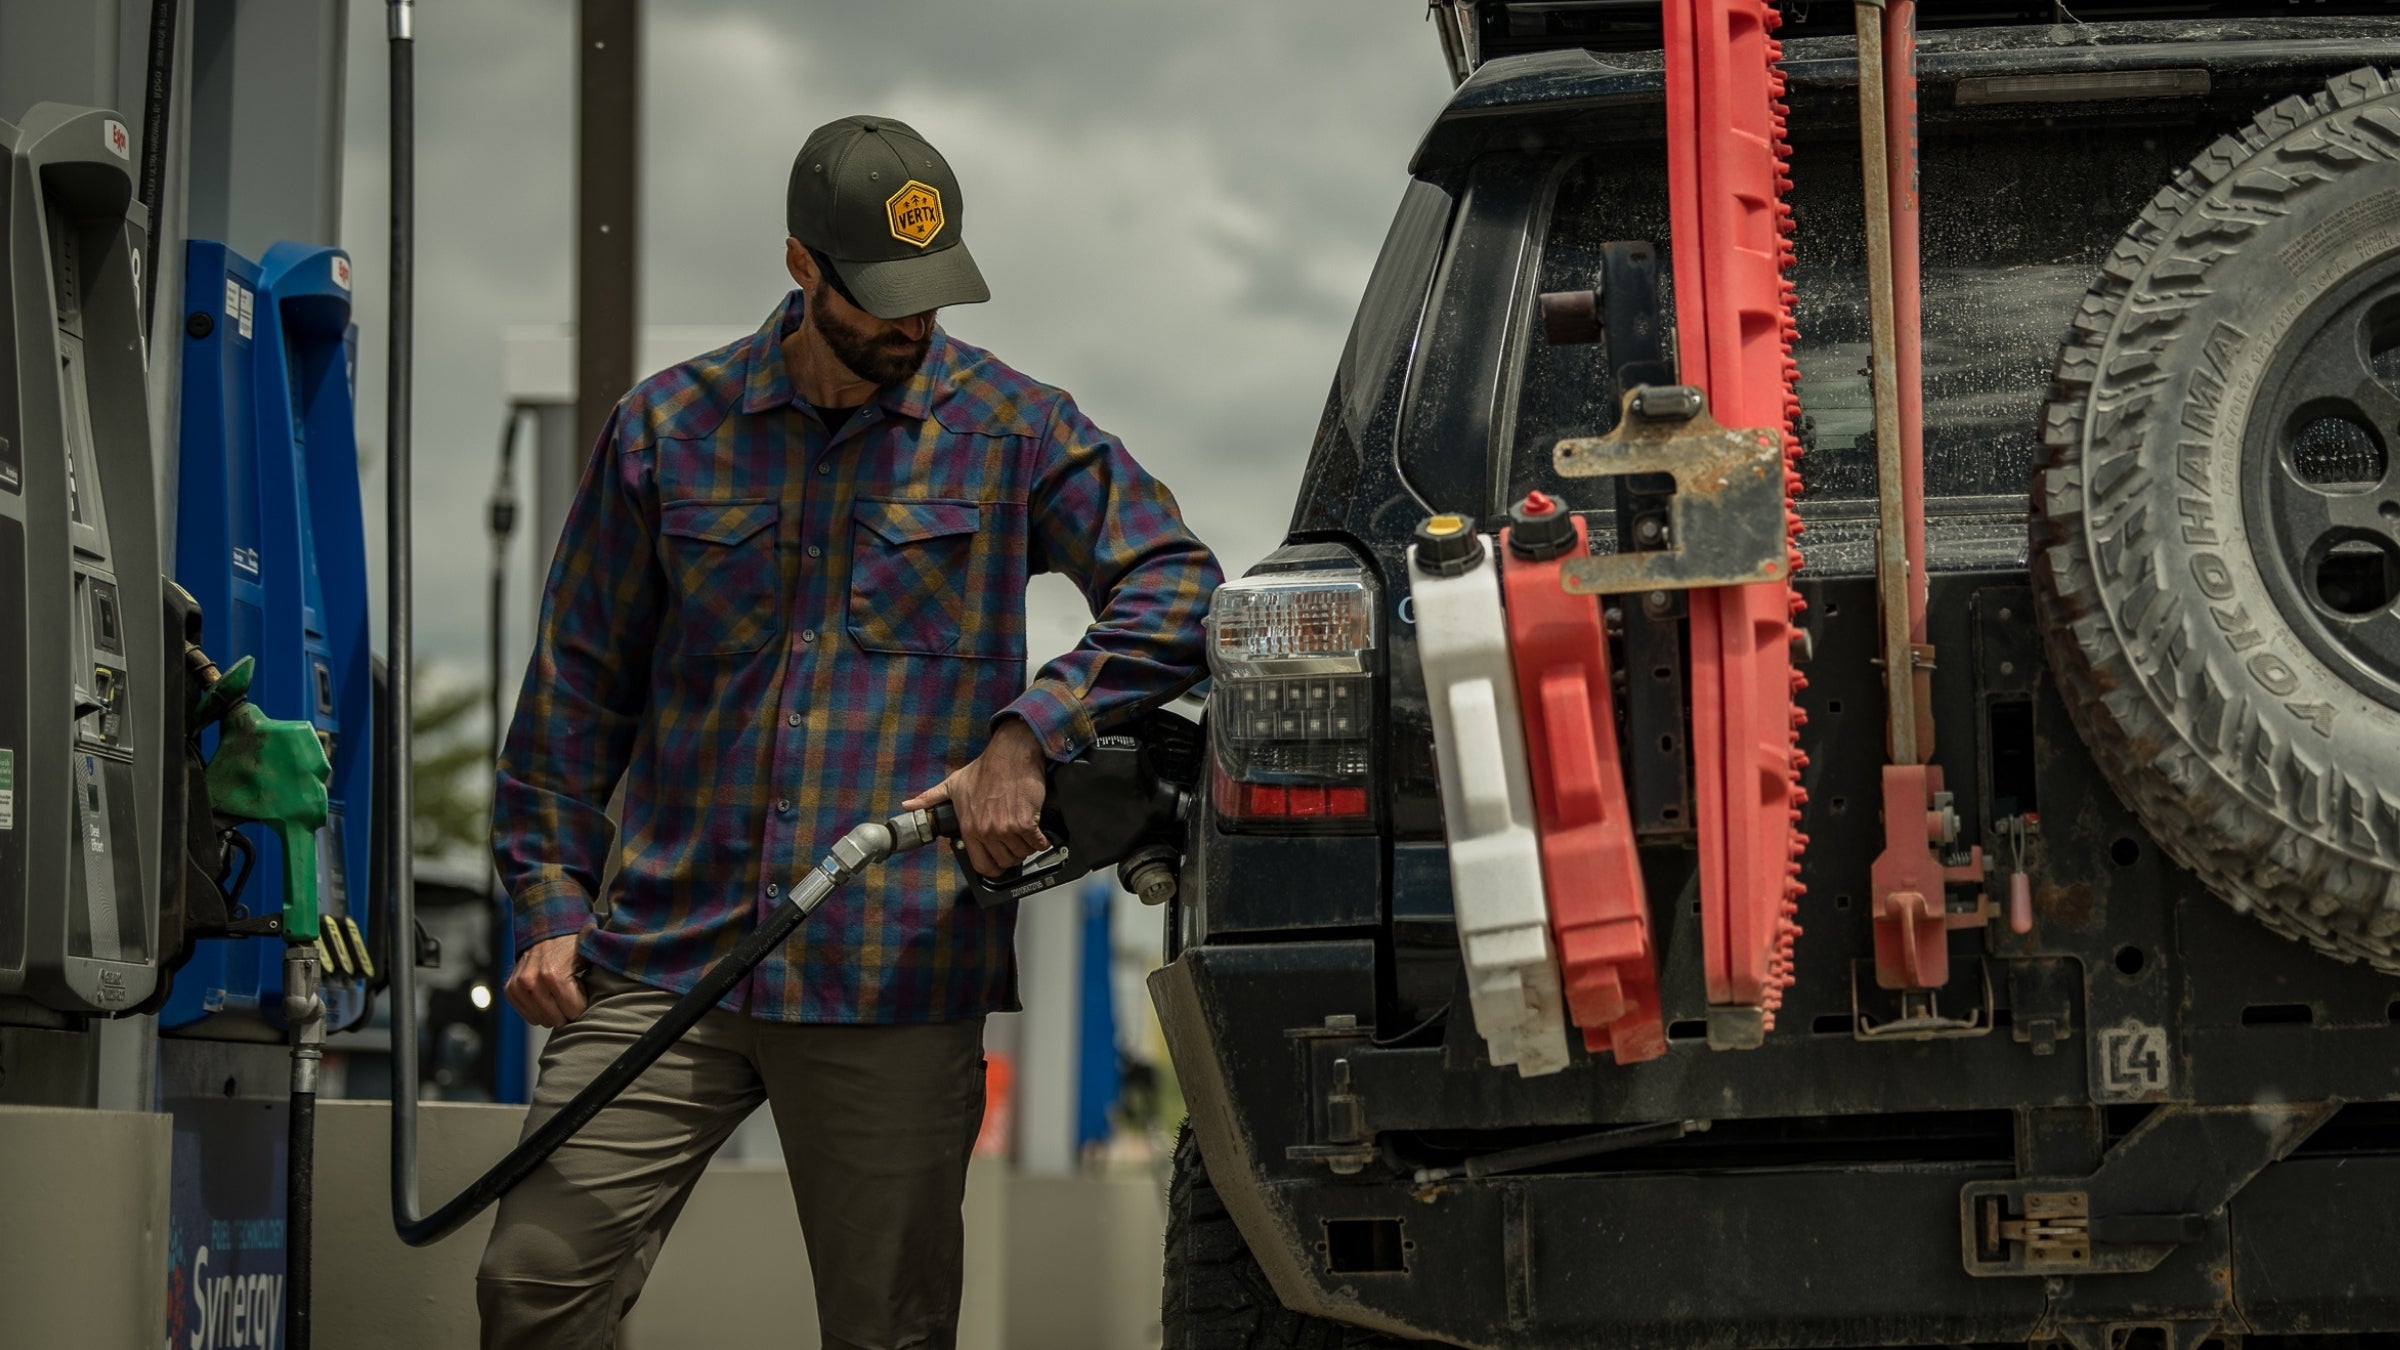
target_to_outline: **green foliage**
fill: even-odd
[[[414,752],[413,844],[416,857],[480,867],[488,856],[491,766],[484,713],[486,693],[479,684],[435,664],[419,662],[413,712]]]

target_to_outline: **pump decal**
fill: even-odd
[[[345,292],[351,291],[352,286],[350,261],[345,257],[335,253],[330,260],[330,271],[331,279],[335,285]]]
[[[192,1297],[197,1306],[197,1329],[188,1332],[187,1345],[198,1350],[239,1347],[259,1347],[263,1350],[281,1345],[284,1274],[208,1275],[211,1250],[202,1245],[193,1258]]]
[[[128,130],[124,123],[115,119],[105,119],[104,124],[104,144],[109,151],[120,159],[130,161],[130,139]]]
[[[15,753],[13,749],[0,748],[0,830],[13,830]]]
[[[253,292],[229,277],[226,282],[224,310],[227,320],[234,325],[240,337],[247,340],[253,336],[254,296]]]
[[[124,959],[114,881],[111,832],[99,759],[88,752],[76,755],[75,796],[81,833],[91,858],[84,860],[90,956],[107,962]]]

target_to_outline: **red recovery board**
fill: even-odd
[[[1516,524],[1501,533],[1506,618],[1536,809],[1545,892],[1570,1019],[1583,1030],[1587,1050],[1611,1052],[1619,1065],[1657,1058],[1667,1049],[1645,890],[1620,765],[1612,680],[1601,606],[1593,597],[1565,592],[1561,564],[1587,553],[1587,526],[1556,501],[1536,491],[1515,512]]]
[[[1798,441],[1787,430],[1799,414],[1790,286],[1782,271],[1791,262],[1788,162],[1775,8],[1762,0],[1664,0],[1664,18],[1672,249],[1682,381],[1702,388],[1720,424],[1784,427],[1786,535],[1797,538]],[[1790,658],[1801,601],[1786,581],[1690,591],[1694,779],[1699,831],[1703,945],[1712,1045],[1750,1045],[1769,1028],[1791,974],[1801,852],[1798,729],[1804,717],[1792,701],[1803,683]]]

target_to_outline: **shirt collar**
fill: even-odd
[[[798,395],[791,382],[781,352],[783,342],[796,330],[806,310],[805,293],[794,287],[745,345],[744,358],[747,362],[742,410],[750,414],[798,404]],[[879,388],[870,402],[881,406],[896,420],[920,421],[930,414],[937,382],[947,382],[953,356],[950,340],[937,326],[924,363],[909,380]]]

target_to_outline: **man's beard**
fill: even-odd
[[[813,308],[811,315],[832,354],[856,376],[880,386],[896,384],[913,376],[923,363],[929,350],[930,336],[912,341],[893,332],[878,336],[846,325],[822,304]]]

